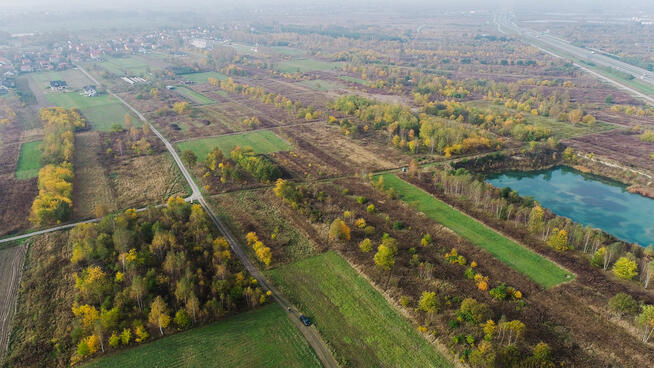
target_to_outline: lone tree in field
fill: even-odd
[[[540,205],[535,205],[532,209],[529,216],[528,225],[528,231],[533,234],[538,234],[543,229],[544,223],[544,211]]]
[[[189,166],[194,167],[197,162],[197,157],[195,153],[193,151],[189,150],[184,150],[182,153],[182,158]]]
[[[344,221],[338,218],[331,223],[329,231],[329,239],[333,241],[344,242],[350,240],[350,228],[346,225]]]
[[[162,296],[157,296],[151,305],[151,309],[148,320],[153,325],[158,327],[162,336],[163,336],[163,328],[166,328],[169,324],[171,319],[167,312],[167,306],[161,297]]]
[[[430,317],[434,315],[432,314],[438,313],[438,300],[436,296],[435,292],[431,292],[423,291],[419,300],[418,305],[418,309],[419,309],[427,313]]]
[[[637,269],[637,263],[634,261],[626,257],[620,257],[615,263],[612,270],[613,274],[621,279],[630,280],[638,274]]]
[[[385,234],[381,244],[379,246],[377,252],[374,257],[374,261],[377,266],[389,273],[385,288],[388,286],[392,272],[395,262],[395,257],[397,253],[397,241]]]
[[[173,110],[179,115],[181,115],[189,111],[190,107],[189,103],[185,101],[181,102],[177,102],[173,104]]]

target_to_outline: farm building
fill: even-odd
[[[93,85],[83,86],[82,94],[88,97],[92,97],[97,96],[97,91],[96,86]]]
[[[51,90],[59,90],[59,91],[63,90],[67,88],[67,83],[66,81],[58,80],[53,80],[55,81],[50,81],[50,86]]]

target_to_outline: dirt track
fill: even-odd
[[[23,245],[0,249],[0,357],[4,356],[8,343],[8,337],[11,319],[15,311],[15,299],[16,297],[25,254],[27,247]]]

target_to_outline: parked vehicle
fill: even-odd
[[[309,318],[303,315],[300,315],[299,318],[305,326],[310,326],[312,323]]]

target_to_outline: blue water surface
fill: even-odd
[[[598,228],[625,241],[642,245],[654,244],[654,200],[640,195],[628,192],[624,185],[592,175],[582,173],[569,167],[556,167],[551,169],[531,172],[508,172],[487,177],[487,181],[500,188],[509,187],[515,190],[522,196],[531,196],[543,205],[559,215],[567,217],[582,224]]]

